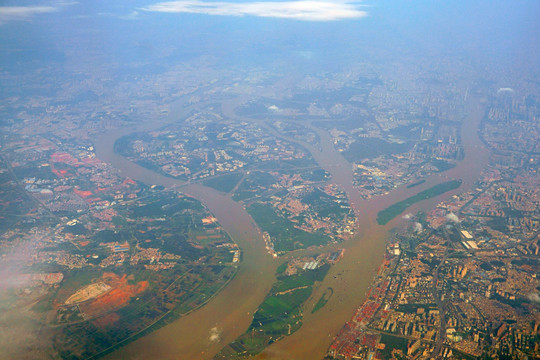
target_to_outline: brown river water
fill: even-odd
[[[150,184],[162,185],[167,187],[182,186],[180,190],[200,200],[216,216],[223,227],[242,249],[243,258],[236,275],[227,286],[202,307],[175,321],[119,349],[105,358],[112,359],[211,359],[222,348],[244,332],[251,322],[253,314],[268,292],[275,279],[275,269],[283,260],[272,258],[266,251],[259,230],[241,204],[234,202],[230,196],[199,184],[188,184],[161,175],[135,164],[114,152],[114,142],[122,136],[138,131],[156,129],[168,123],[179,121],[200,104],[184,107],[182,103],[177,103],[163,122],[145,124],[129,129],[123,129],[109,133],[96,140],[95,145],[97,156],[120,170],[123,175]],[[425,183],[409,189],[404,186],[392,191],[387,195],[367,200],[362,199],[352,185],[352,167],[334,147],[328,132],[317,130],[321,140],[320,149],[298,142],[309,150],[320,166],[332,174],[332,182],[341,186],[346,192],[358,218],[356,234],[352,240],[340,245],[347,249],[344,258],[330,270],[324,281],[315,288],[305,309],[310,309],[328,287],[332,287],[334,293],[326,305],[314,314],[305,310],[303,326],[295,333],[273,344],[255,358],[264,359],[322,359],[334,336],[360,305],[383,258],[388,231],[403,221],[398,217],[385,226],[378,226],[375,220],[378,211],[434,185],[452,179],[462,179],[464,184],[460,188],[440,196],[417,203],[407,210],[412,212],[429,208],[452,195],[468,190],[479,177],[481,171],[487,163],[489,154],[478,137],[477,130],[484,113],[485,106],[481,98],[471,97],[468,102],[469,112],[463,123],[461,132],[462,142],[465,148],[465,157],[456,167],[445,172],[428,177]],[[212,333],[220,336],[209,340]]]

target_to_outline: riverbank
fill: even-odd
[[[462,127],[462,140],[466,149],[465,159],[453,169],[428,177],[426,182],[414,188],[402,187],[385,196],[367,200],[362,199],[352,184],[352,167],[334,147],[330,137],[326,132],[317,129],[322,145],[317,149],[305,144],[320,166],[332,174],[332,182],[341,186],[345,191],[358,219],[355,238],[344,244],[346,254],[341,262],[332,267],[325,279],[313,292],[312,299],[308,301],[307,308],[311,308],[329,286],[334,290],[334,294],[323,308],[312,314],[307,311],[304,315],[304,325],[295,333],[272,345],[257,357],[259,358],[296,359],[322,358],[335,335],[362,301],[385,251],[385,241],[389,229],[397,224],[401,219],[395,219],[385,226],[378,226],[375,221],[377,212],[391,205],[450,178],[463,178],[463,185],[458,189],[440,196],[417,203],[410,210],[426,209],[457,192],[467,189],[474,183],[487,159],[487,152],[466,150],[479,145],[480,141],[476,135],[476,130],[483,114],[483,108],[478,99],[473,99],[469,105],[471,110]],[[151,184],[163,185],[167,187],[182,186],[185,193],[198,199],[216,216],[223,227],[242,249],[243,259],[236,277],[205,306],[178,320],[128,345],[107,357],[111,359],[139,359],[156,358],[167,359],[188,358],[208,359],[213,357],[221,348],[243,333],[250,323],[254,312],[263,300],[275,280],[274,273],[280,261],[271,258],[264,248],[264,243],[256,225],[240,204],[232,200],[230,196],[198,184],[187,185],[180,181],[157,174],[136,164],[114,153],[114,140],[131,132],[125,130],[108,134],[95,143],[98,157],[120,169],[124,175]],[[180,108],[179,112],[168,115],[180,120],[188,108]]]
[[[461,131],[462,143],[465,149],[465,158],[455,167],[442,173],[435,174],[425,179],[425,182],[410,189],[405,185],[392,191],[387,195],[367,200],[363,200],[351,184],[343,184],[358,217],[358,227],[356,236],[353,240],[345,244],[346,254],[338,264],[332,267],[325,279],[313,293],[311,300],[307,303],[306,308],[311,308],[328,287],[333,287],[334,294],[323,308],[313,314],[305,312],[302,328],[293,335],[273,344],[255,358],[260,359],[322,359],[336,334],[350,318],[363,301],[384,255],[388,231],[403,221],[399,216],[383,226],[376,224],[376,214],[385,208],[449,179],[462,179],[462,184],[459,188],[438,196],[421,201],[408,208],[409,213],[429,209],[455,194],[469,190],[479,177],[482,170],[487,164],[489,153],[476,134],[485,111],[485,104],[482,98],[470,97],[468,104],[468,115],[463,121]],[[322,160],[328,165],[327,170],[331,172],[336,171],[339,158],[334,159],[335,163],[315,157],[317,161]],[[319,130],[323,144],[328,144],[329,135]],[[334,179],[343,179],[345,174],[332,174]]]

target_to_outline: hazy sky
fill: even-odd
[[[183,60],[203,56],[214,56],[225,66],[263,64],[280,59],[294,63],[286,57],[293,52],[306,55],[305,64],[331,70],[351,61],[381,62],[387,59],[398,59],[402,56],[437,57],[457,56],[477,64],[479,69],[492,66],[536,68],[540,60],[540,26],[536,16],[540,13],[540,1],[533,0],[515,1],[485,0],[460,2],[438,1],[393,1],[385,0],[347,1],[221,1],[197,0],[161,2],[157,1],[97,0],[73,1],[7,0],[0,7],[0,66],[9,71],[22,71],[36,62],[52,61],[63,64],[85,63],[90,69],[92,64],[127,64],[138,62],[152,63],[156,71]]]
[[[468,43],[468,39],[479,43],[498,43],[502,46],[534,45],[538,43],[539,28],[537,16],[540,12],[540,2],[534,0],[524,1],[499,1],[493,0],[458,2],[438,1],[316,1],[309,0],[293,1],[202,1],[195,0],[159,2],[151,1],[27,1],[7,0],[0,7],[1,40],[12,37],[12,30],[39,28],[48,34],[48,30],[74,28],[94,27],[112,31],[135,26],[144,28],[156,37],[164,29],[191,31],[196,35],[198,29],[221,25],[221,30],[232,31],[247,27],[255,31],[270,27],[272,23],[259,18],[274,19],[273,23],[290,30],[289,36],[293,37],[298,29],[312,29],[309,23],[318,23],[319,27],[331,31],[344,26],[348,28],[351,36],[357,36],[365,30],[391,28],[398,36],[402,33],[430,36],[449,43]],[[286,40],[284,31],[280,35]],[[215,32],[216,37],[224,34]],[[119,34],[109,33],[113,37]]]

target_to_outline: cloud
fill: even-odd
[[[402,216],[402,219],[409,220],[413,217],[413,214],[411,213],[407,213],[407,214]]]
[[[533,302],[540,303],[540,295],[537,293],[532,293],[527,296],[529,300]]]
[[[58,8],[51,6],[0,6],[0,25],[9,21],[14,21],[27,20],[35,15],[39,14],[55,12]]]
[[[423,227],[421,223],[417,222],[415,222],[414,227],[414,231],[418,233],[423,231]]]
[[[447,220],[457,223],[461,222],[460,221],[457,215],[452,212],[450,212],[445,216]]]
[[[37,15],[56,12],[60,10],[62,6],[75,4],[72,2],[59,2],[52,5],[28,6],[0,6],[0,25],[4,24],[11,21],[18,21],[29,20],[33,17]]]
[[[139,18],[139,13],[140,12],[136,11],[129,12],[131,13],[120,15],[115,13],[109,12],[101,12],[97,14],[100,16],[113,18],[117,18],[123,20],[138,20]]]
[[[242,3],[222,2],[210,2],[195,0],[160,2],[142,9],[143,11],[173,13],[188,13],[214,15],[229,16],[251,16],[281,18],[311,21],[329,21],[359,18],[366,16],[367,12],[359,10],[357,3],[349,2],[339,2],[306,0],[277,2],[273,1],[269,2],[246,2]]]
[[[125,20],[137,20],[139,17],[139,12],[137,11],[132,11],[132,12],[126,15],[121,16],[118,18]]]
[[[216,327],[213,327],[210,331],[209,337],[209,341],[213,343],[217,343],[217,342],[221,341],[221,335],[222,331]]]
[[[514,93],[515,91],[511,88],[499,88],[497,92],[497,94],[509,92],[510,93]]]

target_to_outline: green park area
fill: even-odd
[[[221,350],[215,359],[235,359],[246,358],[258,354],[271,344],[285,336],[291,335],[301,327],[304,310],[304,304],[311,296],[315,282],[323,280],[330,267],[329,263],[312,270],[299,270],[297,274],[287,275],[278,271],[277,280],[266,298],[254,314],[252,322],[247,331],[234,341]],[[325,306],[321,303],[320,307]]]
[[[377,215],[377,221],[379,225],[384,225],[406,210],[410,206],[420,201],[435,197],[442,194],[460,187],[463,182],[460,180],[452,180],[434,186],[404,200],[396,203],[380,211]]]
[[[227,193],[234,189],[237,184],[242,178],[243,174],[238,172],[233,173],[229,173],[216,176],[203,181],[203,185],[211,187],[217,190],[222,192]]]
[[[263,203],[254,203],[246,209],[262,230],[268,232],[271,238],[274,239],[274,248],[276,252],[287,251],[309,247],[309,246],[326,244],[330,241],[329,237],[321,233],[311,233],[297,228],[293,222],[276,212],[272,205]]]
[[[326,304],[332,296],[333,294],[333,289],[330,287],[328,287],[323,294],[319,299],[316,304],[315,304],[311,313],[314,313],[319,310],[326,305]]]

